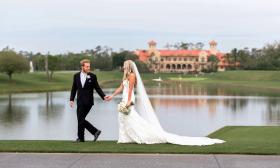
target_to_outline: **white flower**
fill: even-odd
[[[119,103],[118,106],[118,111],[126,115],[128,115],[130,112],[132,110],[128,107],[127,107],[125,102],[123,101]]]
[[[88,76],[85,78],[90,79],[91,78],[90,75],[86,75]]]

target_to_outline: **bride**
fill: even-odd
[[[144,86],[136,65],[132,60],[125,61],[123,66],[124,70],[123,80],[121,84],[109,98],[110,100],[119,93],[123,90],[122,96],[122,100],[130,110],[128,114],[123,113],[119,112],[119,136],[118,143],[128,143],[149,144],[168,143],[182,145],[211,145],[217,143],[222,143],[226,141],[217,139],[213,139],[206,137],[195,137],[181,136],[165,132],[161,126],[155,113],[148,97]],[[134,91],[134,87],[136,90],[137,96],[135,96]]]

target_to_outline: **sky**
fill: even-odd
[[[0,0],[0,49],[9,46],[18,50],[47,53],[48,51],[53,54],[71,52],[78,52],[87,49],[92,49],[99,45],[112,47],[115,52],[121,48],[130,50],[141,49],[147,49],[147,42],[153,40],[157,42],[157,48],[163,48],[167,43],[186,42],[203,42],[205,45],[204,50],[209,48],[208,42],[214,40],[218,42],[218,49],[224,52],[228,52],[234,48],[241,49],[245,47],[254,48],[260,48],[267,44],[280,40],[280,0],[160,0]]]

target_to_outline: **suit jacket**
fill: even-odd
[[[80,77],[80,73],[82,72],[79,72],[75,74],[73,78],[73,83],[70,97],[70,101],[74,101],[76,93],[77,91],[77,105],[80,106],[90,106],[94,105],[93,92],[94,92],[93,89],[95,89],[101,98],[104,100],[105,95],[99,85],[97,79],[96,75],[92,73],[88,73],[87,76],[84,86],[83,88],[82,86]]]

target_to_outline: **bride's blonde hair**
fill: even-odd
[[[124,63],[124,68],[123,66],[124,70],[123,80],[126,80],[129,76],[131,73],[135,73],[134,66],[133,65],[133,61],[131,60],[126,60]],[[136,85],[136,82],[135,83]]]

